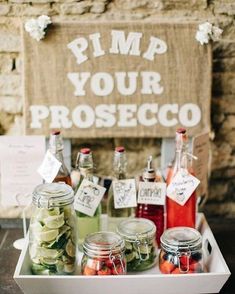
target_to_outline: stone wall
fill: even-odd
[[[145,20],[168,19],[209,21],[219,25],[224,31],[222,41],[213,44],[213,88],[212,111],[212,127],[214,135],[211,144],[211,148],[213,156],[209,198],[204,209],[207,214],[221,214],[227,216],[235,216],[235,195],[234,191],[235,187],[235,104],[234,100],[235,88],[235,28],[234,24],[235,8],[235,0],[108,0],[86,0],[82,1],[64,0],[12,0],[6,1],[0,0],[0,134],[15,135],[23,134],[22,111],[23,106],[22,97],[22,68],[21,63],[22,53],[21,48],[20,27],[22,22],[29,18],[44,14],[51,16],[53,21],[72,20],[98,20],[102,19],[115,20]],[[73,157],[81,145],[91,145],[95,152],[97,169],[100,174],[108,175],[110,171],[110,164],[112,156],[112,150],[115,145],[124,144],[128,151],[131,173],[141,170],[148,154],[153,154],[155,158],[159,159],[160,153],[160,140],[146,139],[147,140],[137,139],[124,140],[118,139],[101,139],[84,141],[73,140]]]

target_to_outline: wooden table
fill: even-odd
[[[15,268],[20,253],[21,252],[13,248],[13,241],[22,237],[22,231],[21,224],[20,220],[0,220],[0,288],[0,294],[18,294],[22,292],[18,286],[13,279],[13,275]],[[225,259],[232,274],[220,293],[227,294],[235,294],[235,219],[215,218],[207,218],[208,222],[212,230],[220,248]]]

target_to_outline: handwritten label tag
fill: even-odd
[[[173,179],[173,180],[167,188],[167,196],[182,206],[186,203],[199,184],[200,182],[198,179],[186,171],[185,170],[181,171],[177,172],[177,173]]]
[[[52,183],[58,173],[61,166],[61,162],[57,160],[53,154],[48,150],[41,165],[40,166],[37,171],[41,176],[47,183]]]
[[[163,205],[165,204],[166,192],[166,185],[165,183],[157,182],[140,182],[139,185],[138,199],[138,203],[143,204]]]
[[[76,210],[85,214],[92,217],[94,215],[97,208],[106,190],[105,188],[85,179],[84,179],[81,184],[75,196],[74,206],[75,210]]]
[[[137,205],[136,200],[136,196],[137,192],[136,191],[136,187],[135,180],[133,179],[127,179],[123,180],[115,180],[112,182],[114,197],[114,205],[115,209],[132,207],[136,207]]]

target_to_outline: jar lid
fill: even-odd
[[[135,242],[137,240],[145,239],[149,239],[154,237],[156,233],[156,228],[155,224],[151,221],[147,219],[141,218],[130,218],[119,223],[117,230],[118,234],[122,236],[125,240],[127,240],[131,242]]]
[[[84,242],[83,249],[85,254],[91,257],[109,257],[109,256],[118,254],[124,252],[125,246],[124,240],[118,235],[116,233],[110,232],[97,232],[90,234],[86,237]]]
[[[202,237],[200,233],[195,229],[187,227],[174,227],[176,228],[167,229],[163,234],[160,239],[162,248],[168,251],[173,251],[175,252],[183,250],[188,250],[193,251],[197,250],[202,247]]]
[[[64,206],[73,203],[74,199],[74,193],[71,187],[64,183],[59,183],[48,183],[39,185],[34,189],[33,194],[33,202],[37,207],[50,209],[51,208]]]

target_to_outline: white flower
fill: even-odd
[[[223,30],[218,27],[214,26],[213,26],[212,30],[211,39],[214,41],[218,41],[220,38],[222,34]]]
[[[202,31],[208,34],[211,34],[212,32],[212,27],[213,27],[211,23],[207,22],[204,23],[199,25],[199,31]]]
[[[38,41],[39,41],[45,37],[45,31],[44,31],[47,27],[48,25],[52,23],[50,17],[46,16],[47,15],[43,15],[41,16],[40,16],[36,19],[31,19],[26,22],[24,28],[25,26],[25,30],[30,34],[30,36]]]
[[[215,26],[208,22],[206,22],[204,23],[199,25],[198,30],[195,37],[197,41],[199,41],[201,45],[209,43],[210,40],[214,41],[218,41],[223,31],[219,28]]]
[[[43,30],[50,24],[52,23],[50,17],[49,17],[45,15],[40,15],[42,16],[39,16],[37,20],[39,27]]]
[[[209,42],[209,35],[203,31],[199,31],[201,30],[197,31],[196,36],[195,35],[196,40],[200,42],[201,45],[206,44]]]
[[[38,29],[38,24],[36,19],[32,19],[28,20],[25,24],[25,30],[30,33],[31,32]]]
[[[39,41],[44,38],[45,34],[45,32],[41,30],[36,30],[34,31],[33,31],[30,33],[31,37],[37,40],[38,41]]]

